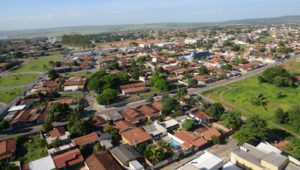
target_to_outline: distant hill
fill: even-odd
[[[196,23],[164,23],[146,24],[124,25],[117,25],[95,26],[88,26],[66,27],[57,28],[39,29],[26,30],[6,31],[0,31],[0,39],[11,38],[28,38],[46,36],[60,36],[66,34],[92,34],[108,32],[126,31],[135,30],[158,29],[177,29],[194,28],[198,28],[210,26],[214,26],[237,25],[246,25],[269,24],[281,24],[296,23],[300,23],[300,16],[281,16],[283,17],[264,18],[248,19],[227,21],[221,22]]]

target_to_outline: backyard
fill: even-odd
[[[0,77],[0,87],[8,87],[12,86],[25,85],[35,80],[38,76],[35,74],[18,74],[16,75],[11,75],[4,77]]]
[[[27,63],[23,65],[18,69],[13,71],[14,72],[44,72],[48,70],[52,66],[48,63],[51,61],[60,61],[61,59],[61,57],[55,55],[53,56],[46,57],[34,58],[30,58],[28,62],[29,63]]]
[[[18,143],[18,156],[23,163],[27,163],[34,160],[44,157],[48,155],[47,150],[46,144],[45,140],[39,137],[40,136],[36,136],[32,138],[20,137],[17,139]]]

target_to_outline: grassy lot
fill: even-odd
[[[6,104],[13,100],[14,98],[24,91],[24,89],[16,88],[18,89],[4,90],[0,90],[0,102],[2,103],[6,103]]]
[[[74,93],[62,94],[61,97],[66,98],[78,98],[83,99],[85,97],[85,93],[81,92],[79,93]]]
[[[92,75],[93,74],[89,71],[85,70],[83,71],[82,71],[71,73],[68,74],[67,77],[79,76],[83,76],[88,77]]]
[[[158,89],[152,88],[150,91],[142,93],[136,94],[131,95],[127,100],[133,100],[141,97],[148,96],[153,96],[155,94],[161,93],[160,92]]]
[[[248,79],[235,83],[229,85],[225,87],[222,87],[203,93],[207,96],[212,99],[221,103],[225,103],[226,102],[244,109],[245,110],[252,113],[256,113],[260,115],[264,118],[268,120],[274,120],[274,111],[279,107],[285,110],[289,109],[290,106],[297,104],[299,104],[300,98],[300,87],[294,88],[280,88],[270,84],[264,83],[260,83],[256,76]],[[267,105],[265,106],[257,106],[253,105],[250,101],[251,98],[259,95],[262,94],[266,97]],[[282,98],[277,98],[276,95],[279,92],[283,93],[286,96]]]
[[[47,152],[46,141],[38,136],[35,136],[35,137],[28,139],[23,137],[18,139],[18,157],[20,158],[21,162],[26,163],[30,162],[31,161],[36,160],[40,158],[44,157],[48,155]]]
[[[6,77],[1,77],[0,80],[0,87],[5,87],[21,85],[25,85],[35,80],[38,76],[35,74],[20,74],[16,75],[10,75]]]
[[[44,72],[51,68],[51,66],[49,64],[50,61],[60,61],[61,59],[61,57],[57,56],[49,56],[49,57],[31,58],[29,59],[28,63],[23,65],[18,69],[13,71],[14,72]]]

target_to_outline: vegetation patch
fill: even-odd
[[[4,90],[0,90],[0,102],[3,103],[7,104],[11,101],[17,96],[23,92],[24,90],[25,89],[18,88],[16,89]]]
[[[0,87],[8,87],[12,86],[25,85],[35,80],[38,76],[35,74],[19,74],[17,75],[10,75],[6,77],[0,77]]]
[[[54,61],[60,61],[61,59],[61,57],[57,56],[50,56],[48,57],[30,58],[27,64],[22,65],[19,69],[18,69],[13,72],[44,72],[48,70],[52,67],[50,63],[50,61],[56,62]]]

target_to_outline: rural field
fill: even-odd
[[[0,80],[0,88],[3,87],[9,87],[14,86],[25,85],[35,80],[38,76],[35,74],[17,74],[15,75],[10,75],[5,77],[1,77]]]
[[[34,58],[30,58],[27,64],[22,65],[19,69],[12,71],[15,72],[44,72],[48,70],[51,67],[49,63],[51,61],[60,61],[61,59],[61,57],[55,55],[53,56],[46,57]]]

